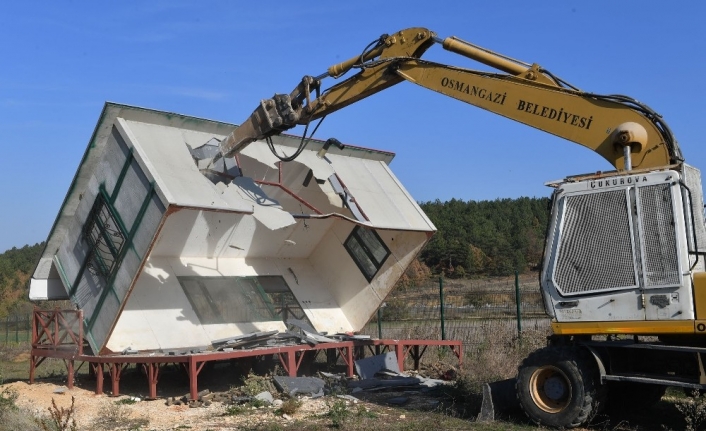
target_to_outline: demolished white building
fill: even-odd
[[[324,142],[312,141],[293,162],[281,162],[272,152],[291,154],[301,145],[299,136],[274,136],[272,148],[265,142],[254,142],[223,166],[222,172],[206,175],[196,156],[213,150],[235,125],[107,102],[47,240],[30,284],[30,300],[68,299],[83,312],[83,333],[95,355],[127,350],[158,351],[210,345],[213,340],[259,331],[285,330],[288,317],[305,320],[319,332],[333,334],[361,330],[436,229],[388,167],[393,153],[348,146],[343,149],[332,147],[323,158],[316,157]]]

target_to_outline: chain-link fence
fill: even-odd
[[[32,314],[15,314],[0,318],[0,344],[9,345],[7,344],[31,342],[32,320]]]
[[[423,285],[395,291],[388,297],[378,313],[364,329],[362,333],[381,338],[406,339],[453,339],[463,341],[465,351],[471,353],[490,343],[503,343],[518,338],[525,331],[548,333],[550,325],[544,310],[543,302],[536,277],[525,276],[505,279],[463,280],[431,280]]]

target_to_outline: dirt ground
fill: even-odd
[[[328,412],[328,407],[324,399],[304,399],[301,408],[289,417],[275,416],[273,407],[263,407],[250,413],[234,415],[225,415],[226,407],[220,403],[214,403],[208,407],[194,408],[183,405],[167,406],[163,398],[152,401],[138,401],[133,404],[123,404],[130,396],[111,397],[107,395],[96,395],[92,390],[76,387],[68,391],[62,384],[42,382],[31,385],[24,381],[18,381],[0,386],[0,390],[11,389],[18,394],[16,405],[36,415],[47,415],[53,399],[58,408],[70,408],[73,396],[75,401],[74,410],[78,428],[82,430],[99,429],[100,423],[116,416],[133,419],[137,423],[142,422],[145,426],[141,429],[158,430],[188,429],[196,431],[237,429],[246,425],[250,428],[266,423],[276,422],[286,426],[286,422],[293,422]],[[55,393],[61,389],[64,393]]]

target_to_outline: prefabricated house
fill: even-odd
[[[301,145],[301,137],[283,135],[273,138],[273,145],[258,141],[218,166],[204,166],[204,160],[236,126],[177,114],[110,103],[106,104],[57,217],[31,281],[30,300],[68,299],[83,312],[83,333],[94,354],[108,354],[125,350],[160,351],[210,345],[213,340],[260,331],[285,331],[288,318],[305,320],[319,332],[331,334],[361,331],[436,229],[388,167],[394,154],[351,146],[330,149],[323,157],[316,156],[324,142],[312,140],[294,161],[282,162],[273,154],[290,155]]]

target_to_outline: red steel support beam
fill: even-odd
[[[103,394],[104,375],[103,370],[103,363],[98,362],[96,363],[90,363],[91,367],[94,371],[95,376],[96,380],[96,384],[95,395],[99,395]]]
[[[297,352],[290,350],[285,353],[287,364],[286,369],[290,377],[297,377],[297,373],[298,369],[296,358],[296,353]]]
[[[190,400],[198,400],[198,375],[203,367],[207,361],[201,361],[199,366],[199,363],[194,355],[188,355],[188,369],[190,389]]]
[[[404,344],[398,343],[394,345],[395,349],[395,352],[397,357],[398,365],[400,372],[404,372],[404,367],[405,353]]]
[[[112,386],[112,393],[111,395],[115,397],[119,395],[119,383],[121,374],[123,369],[123,365],[127,365],[128,364],[116,363],[110,363],[110,371]]]
[[[66,363],[67,367],[68,378],[67,379],[67,385],[68,389],[73,389],[74,385],[74,361],[73,359],[69,359]]]
[[[157,398],[157,386],[159,370],[159,363],[148,363],[146,364],[142,364],[143,368],[146,372],[147,377],[148,381],[149,391],[148,399],[153,400]]]
[[[34,376],[36,367],[35,356],[31,355],[30,358],[30,363],[29,380],[29,384],[33,384],[34,382]]]

